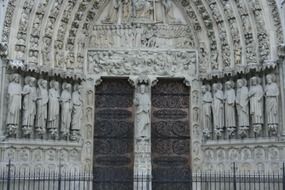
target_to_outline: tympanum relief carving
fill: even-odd
[[[150,75],[159,76],[192,76],[194,77],[198,74],[197,55],[195,51],[187,50],[144,50],[120,50],[111,49],[107,50],[90,50],[88,53],[88,73],[91,74],[93,73],[102,76],[139,75],[142,73]]]

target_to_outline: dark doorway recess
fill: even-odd
[[[121,190],[133,190],[133,142],[134,132],[133,109],[133,98],[134,90],[126,79],[103,79],[103,81],[100,85],[96,87],[95,114],[94,143],[94,162],[93,166],[94,178],[94,190],[112,189]]]
[[[189,190],[191,186],[190,180],[191,176],[191,172],[190,167],[191,163],[190,150],[190,135],[189,112],[189,95],[190,89],[183,84],[183,81],[176,80],[160,79],[157,85],[154,86],[152,90],[152,138],[152,156],[153,178],[153,190]]]

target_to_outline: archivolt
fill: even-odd
[[[185,13],[189,18],[189,24],[192,28],[192,32],[195,43],[195,48],[200,50],[200,69],[204,77],[215,75],[219,76],[227,73],[240,72],[245,72],[249,69],[258,69],[274,65],[277,59],[277,48],[283,39],[279,13],[275,0],[176,0],[183,8]],[[2,41],[7,43],[9,48],[9,59],[14,59],[23,60],[25,63],[33,65],[40,65],[44,67],[59,67],[64,70],[69,69],[75,70],[79,72],[84,72],[84,63],[87,46],[88,36],[98,17],[106,5],[108,0],[9,0],[6,12],[6,16],[3,30]]]

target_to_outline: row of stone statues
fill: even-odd
[[[279,89],[276,81],[276,77],[273,73],[266,75],[266,86],[262,86],[261,78],[255,76],[250,79],[249,88],[246,79],[238,79],[236,83],[236,91],[235,88],[235,83],[232,81],[227,81],[224,86],[220,83],[216,83],[212,85],[212,93],[209,85],[202,86],[203,99],[202,112],[202,120],[204,129],[204,133],[207,138],[210,138],[213,132],[217,138],[221,137],[225,131],[230,137],[235,135],[238,125],[238,135],[241,137],[245,137],[249,136],[251,131],[257,136],[261,135],[264,123],[267,123],[267,130],[270,135],[277,135],[278,131],[279,118],[278,115],[278,107]],[[252,130],[250,130],[250,126],[252,126]],[[265,112],[266,117],[263,116]]]
[[[7,125],[7,135],[12,137],[21,136],[26,138],[37,137],[43,137],[45,136],[50,139],[62,139],[79,140],[80,135],[81,121],[83,111],[82,107],[83,103],[81,95],[81,87],[79,84],[75,84],[72,91],[72,85],[68,83],[63,83],[61,90],[59,82],[53,80],[49,82],[44,79],[37,79],[31,76],[24,77],[24,86],[21,85],[21,76],[18,74],[12,74],[10,80],[8,87],[8,110],[6,123]]]

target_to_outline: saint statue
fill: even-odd
[[[235,104],[236,98],[235,91],[233,87],[234,87],[234,85],[233,81],[227,81],[225,84],[225,97],[224,95],[225,101],[225,122],[227,129],[231,136],[234,132],[236,127],[235,108]]]
[[[251,116],[255,134],[259,135],[262,129],[263,119],[263,98],[264,94],[263,89],[260,83],[261,82],[259,77],[252,77],[251,80],[251,84],[249,92],[250,104],[250,114]]]
[[[48,92],[48,83],[46,80],[40,79],[38,82],[38,87],[37,110],[37,121],[36,130],[39,134],[43,135],[45,132],[47,123],[48,109],[48,103],[49,99]]]
[[[210,134],[212,131],[212,102],[213,100],[212,95],[210,91],[210,87],[209,85],[206,85],[202,86],[202,92],[203,96],[202,101],[202,118],[204,133],[207,138],[209,138],[211,134]]]
[[[151,102],[149,94],[146,92],[146,88],[147,88],[146,84],[139,84],[139,92],[136,94],[134,102],[135,106],[137,107],[136,112],[136,126],[137,124],[136,136],[140,138],[145,138],[150,137],[150,110]]]
[[[267,123],[268,126],[270,131],[274,133],[276,135],[278,128],[279,119],[278,114],[278,105],[279,89],[277,84],[276,83],[276,79],[275,75],[271,74],[269,74],[266,76],[266,80],[267,84],[265,88],[266,107],[266,111]]]
[[[106,23],[116,23],[118,20],[119,16],[119,12],[120,8],[122,5],[122,0],[112,0],[111,3],[108,14],[104,20],[101,22]]]
[[[173,4],[172,0],[162,0],[162,3],[164,10],[165,19],[166,23],[171,23],[175,22],[174,12],[173,11]]]
[[[246,79],[238,79],[237,82],[237,95],[236,100],[237,110],[239,129],[239,135],[243,136],[247,136],[248,134],[249,120],[249,94],[248,90],[247,83]]]
[[[50,82],[50,88],[48,94],[49,100],[48,109],[48,131],[49,135],[53,138],[55,138],[58,136],[59,118],[59,109],[60,111],[59,102],[60,96],[59,87],[59,83],[53,80],[53,81]]]
[[[153,2],[149,0],[132,0],[133,16],[137,18],[143,18],[149,20],[153,20]]]
[[[14,135],[16,135],[17,130],[19,126],[20,116],[20,112],[22,104],[21,105],[22,95],[22,87],[20,83],[20,75],[18,74],[13,74],[12,76],[11,74],[10,82],[8,86],[8,113],[6,122],[7,126],[7,133],[9,136]]]
[[[22,122],[23,128],[23,134],[24,136],[31,135],[33,130],[36,113],[36,108],[37,94],[37,90],[35,86],[36,82],[35,84],[36,79],[33,77],[32,77],[29,76],[25,78],[25,86],[24,86],[22,94],[23,94],[23,124]]]
[[[72,140],[79,140],[81,126],[82,120],[83,110],[82,105],[83,107],[83,101],[81,95],[81,88],[83,88],[79,85],[78,84],[74,85],[74,91],[72,94],[72,119],[71,128],[72,132],[71,137]]]
[[[220,137],[222,134],[223,129],[224,125],[224,97],[222,89],[222,84],[220,83],[217,83],[213,84],[213,94],[214,92],[213,99],[213,111],[214,127],[217,137]]]
[[[72,105],[71,98],[71,94],[72,88],[71,84],[65,83],[63,83],[62,90],[63,88],[60,99],[61,105],[61,126],[60,130],[61,132],[61,136],[65,138],[69,135],[69,133],[71,122]]]

